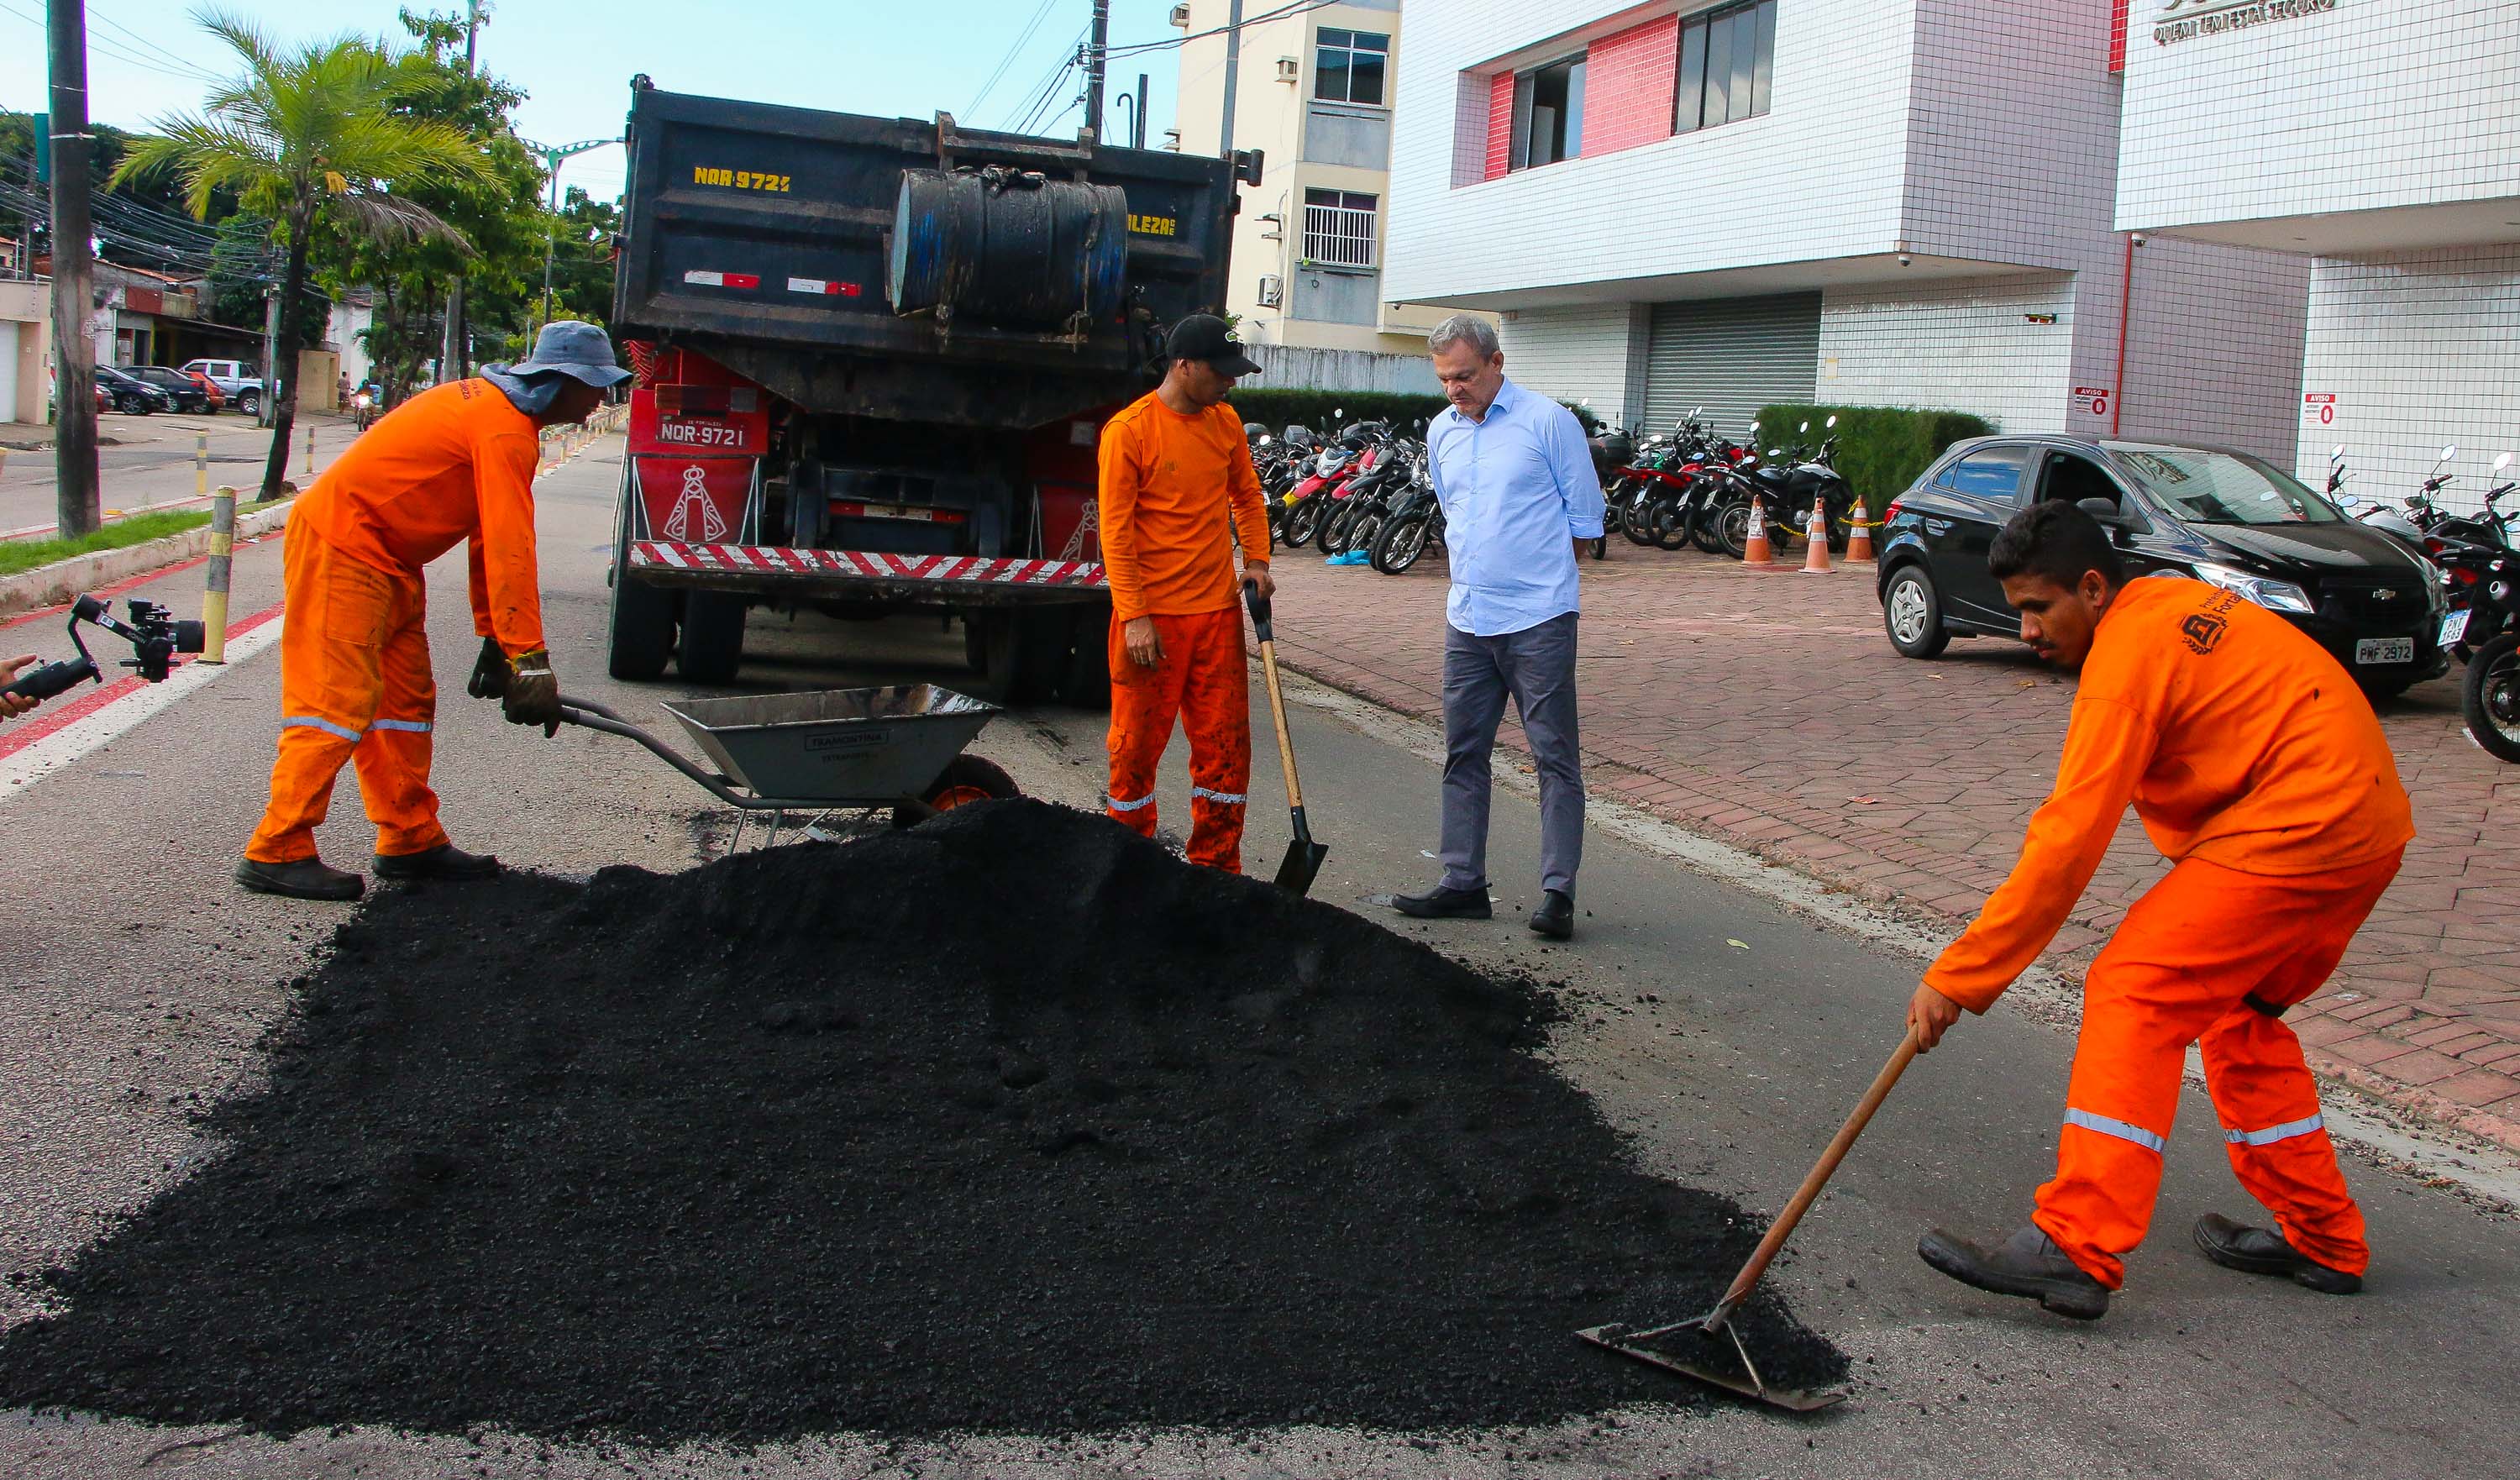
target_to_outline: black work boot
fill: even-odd
[[[285,863],[266,863],[248,859],[241,860],[234,874],[237,882],[249,891],[308,900],[331,901],[351,901],[362,897],[365,879],[355,874],[332,868],[315,857]]]
[[[1966,1284],[1990,1292],[2037,1299],[2046,1310],[2075,1319],[2092,1320],[2105,1314],[2111,1291],[2074,1263],[2043,1230],[2031,1225],[2019,1230],[1992,1251],[1939,1229],[1932,1230],[1918,1242],[1918,1255],[1933,1268]]]
[[[451,880],[471,880],[496,876],[502,868],[495,856],[469,854],[448,843],[415,853],[403,855],[375,855],[374,871],[381,879],[406,880],[423,879]]]
[[[1426,894],[1394,896],[1393,905],[1402,914],[1420,919],[1488,919],[1492,918],[1492,905],[1486,888],[1457,889],[1440,885]]]
[[[2325,1266],[2296,1251],[2278,1231],[2238,1224],[2218,1214],[2208,1213],[2197,1220],[2191,1232],[2195,1244],[2212,1262],[2229,1269],[2252,1274],[2289,1278],[2298,1284],[2322,1293],[2343,1295],[2359,1293],[2362,1286],[2362,1277]]]
[[[1556,890],[1546,890],[1541,904],[1533,912],[1528,921],[1529,929],[1549,938],[1561,941],[1570,938],[1573,932],[1573,908],[1570,894]]]

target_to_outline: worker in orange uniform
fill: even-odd
[[[2341,1295],[2359,1290],[2368,1260],[2362,1216],[2344,1184],[2298,1040],[2280,1014],[2319,990],[2391,879],[2413,833],[2408,801],[2373,710],[2340,663],[2287,621],[2212,583],[2173,578],[2124,580],[2118,556],[2094,517],[2070,504],[2049,501],[2016,514],[1993,544],[1989,561],[2039,655],[2081,676],[2054,790],[2032,818],[2019,861],[1973,923],[1928,969],[1907,1014],[1921,1049],[1931,1049],[1963,1009],[1982,1013],[2052,939],[2097,868],[2129,802],[2173,869],[2138,901],[2089,969],[2054,1179],[2038,1189],[2033,1223],[1991,1250],[1936,1229],[1918,1246],[1927,1264],[1979,1289],[2038,1299],[2048,1310],[2085,1320],[2102,1315],[2152,1217],[2188,1045],[2197,1044],[2233,1172],[2280,1226],[2269,1231],[2207,1213],[2193,1227],[2194,1241],[2214,1263]]]
[[[1219,317],[1196,313],[1178,322],[1167,338],[1168,365],[1162,383],[1107,421],[1100,444],[1099,517],[1102,558],[1112,597],[1108,815],[1148,838],[1156,832],[1155,775],[1178,714],[1190,738],[1193,824],[1186,855],[1192,862],[1238,873],[1251,757],[1240,597],[1233,561],[1233,537],[1238,534],[1246,579],[1266,598],[1274,594],[1265,505],[1240,421],[1223,402],[1238,378],[1259,371]]]
[[[457,850],[437,821],[437,798],[428,785],[435,701],[425,621],[425,566],[460,541],[469,541],[474,628],[484,642],[469,691],[498,696],[510,722],[558,728],[560,695],[541,628],[532,490],[540,427],[581,422],[601,403],[605,389],[627,379],[602,328],[564,320],[545,327],[529,360],[423,392],[389,414],[350,446],[295,504],[285,536],[286,623],[282,639],[282,726],[268,807],[235,874],[248,890],[311,899],[355,900],[363,890],[362,876],[322,863],[314,839],[341,763],[354,762],[368,815],[378,828],[375,872],[384,878],[478,878],[497,873],[496,858]]]

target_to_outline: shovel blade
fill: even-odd
[[[1841,1391],[1779,1388],[1761,1384],[1746,1372],[1733,1368],[1689,1362],[1673,1353],[1647,1346],[1630,1339],[1635,1328],[1615,1323],[1577,1331],[1580,1340],[1661,1368],[1685,1375],[1747,1398],[1799,1413],[1817,1413],[1841,1403],[1847,1395]]]
[[[1312,841],[1306,837],[1298,837],[1290,842],[1275,877],[1276,884],[1299,895],[1307,895],[1328,851],[1327,845]]]

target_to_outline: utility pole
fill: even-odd
[[[469,337],[465,321],[464,280],[460,273],[450,285],[446,302],[437,382],[442,383],[460,378],[469,365]],[[482,21],[481,0],[468,0],[465,53],[465,75],[469,81],[475,73],[477,30]]]
[[[1141,72],[1138,76],[1137,99],[1133,112],[1133,147],[1142,150],[1146,148],[1148,127],[1147,114],[1148,99],[1148,75]]]
[[[1231,158],[1234,151],[1234,134],[1238,75],[1239,39],[1243,11],[1242,0],[1230,0],[1227,31],[1225,38],[1226,54],[1219,157]]]
[[[281,286],[276,282],[266,288],[266,321],[262,360],[262,390],[257,400],[256,426],[266,428],[274,426],[279,387],[277,345],[281,307]]]
[[[527,144],[543,160],[550,178],[550,202],[547,220],[546,257],[541,303],[541,324],[548,325],[552,320],[553,282],[557,225],[561,195],[558,171],[562,160],[593,150],[624,142],[618,138],[590,140],[555,147]]]
[[[49,11],[50,119],[53,319],[55,370],[57,523],[60,535],[72,538],[94,532],[102,522],[96,413],[94,341],[90,332],[93,276],[84,0],[51,0]]]
[[[1103,122],[1109,0],[1093,0],[1087,67],[1086,119],[1098,142],[1104,136]]]

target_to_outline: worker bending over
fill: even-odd
[[[437,821],[437,798],[428,785],[435,698],[425,621],[425,566],[462,540],[471,542],[471,597],[482,648],[469,691],[500,698],[510,722],[558,728],[560,695],[540,623],[532,485],[540,427],[580,422],[602,402],[604,389],[627,379],[603,329],[564,320],[545,327],[529,360],[424,392],[390,413],[349,447],[296,503],[287,527],[280,738],[269,805],[235,875],[247,889],[308,899],[348,900],[362,894],[362,876],[322,863],[314,839],[341,763],[354,762],[368,816],[377,825],[376,873],[389,878],[475,878],[497,873],[497,860],[457,850]]]
[[[1188,860],[1238,874],[1251,758],[1240,598],[1233,561],[1234,535],[1238,534],[1245,571],[1264,599],[1274,594],[1266,511],[1240,421],[1223,402],[1238,377],[1259,372],[1221,318],[1197,313],[1175,324],[1167,341],[1170,362],[1160,385],[1107,421],[1100,444],[1099,533],[1114,609],[1108,655],[1112,685],[1107,814],[1147,837],[1156,833],[1155,776],[1178,715],[1190,738],[1192,822]]]
[[[2019,861],[1972,924],[1929,968],[1908,1010],[1911,1029],[1929,1050],[1964,1009],[1982,1013],[2048,945],[2092,876],[2131,800],[2154,845],[2176,866],[2137,903],[2089,969],[2054,1179],[2038,1189],[2032,1223],[1990,1251],[1937,1229],[1918,1245],[1925,1262],[1964,1282],[2082,1319],[2100,1317],[2152,1218],[2188,1045],[2197,1043],[2231,1165],[2243,1187],[2274,1215],[2278,1230],[2243,1226],[2209,1212],[2193,1226],[2194,1241],[2214,1263],[2341,1295],[2359,1290],[2368,1258],[2362,1215],[2345,1186],[2298,1041],[2280,1014],[2318,992],[2394,875],[2413,831],[2408,798],[2371,706],[2336,660],[2283,619],[2211,584],[2176,578],[2124,579],[2118,556],[2092,516],[2065,503],[2043,503],[2014,516],[1992,546],[1989,566],[2021,615],[2023,639],[2052,664],[2081,674],[2055,787],[2031,820]]]

